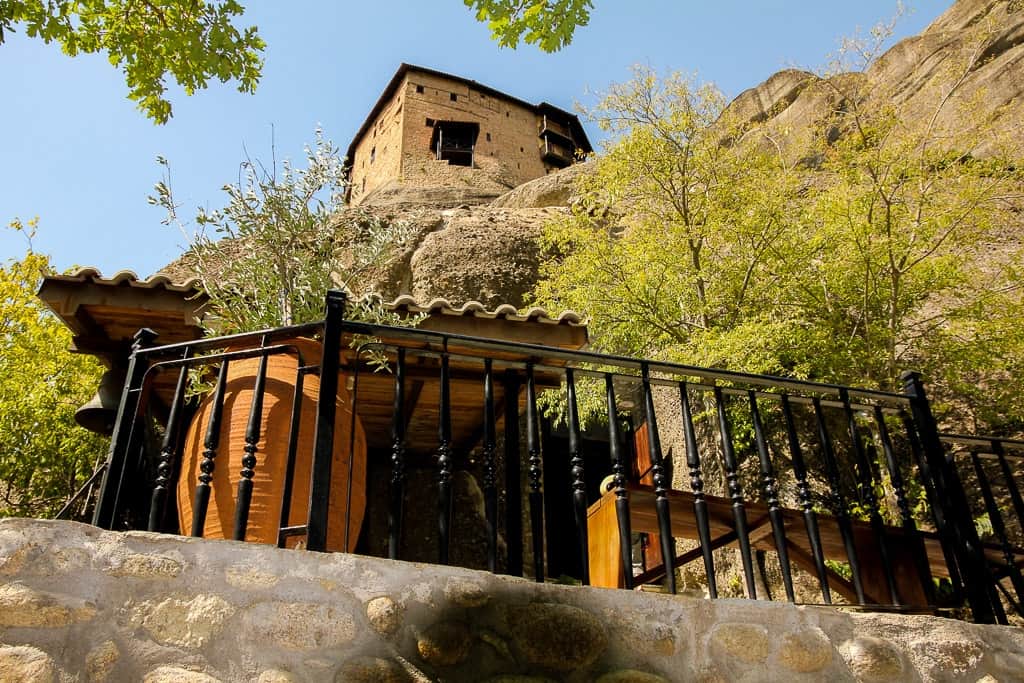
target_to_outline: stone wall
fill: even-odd
[[[655,683],[659,681],[1019,681],[1024,670],[1024,631],[1018,628],[974,625],[933,617],[851,613],[830,609],[738,600],[709,601],[653,594],[539,584],[477,572],[345,555],[322,555],[226,541],[208,541],[141,533],[110,533],[76,523],[10,519],[0,523],[0,681],[263,681],[574,681]]]
[[[398,89],[392,96],[357,144],[348,162],[352,164],[351,179],[351,195],[350,199],[353,204],[359,204],[375,189],[400,176],[402,153],[402,141],[404,122],[402,90]]]
[[[385,190],[386,197],[394,194],[395,183],[406,189],[449,188],[456,192],[469,188],[481,191],[490,200],[525,182],[540,177],[557,169],[543,161],[539,133],[541,116],[534,107],[510,98],[482,92],[466,83],[411,69],[395,89],[388,101],[358,141],[353,151],[351,201],[356,204],[372,201],[378,191]],[[436,121],[475,122],[479,127],[472,167],[462,167],[437,160],[431,145]]]

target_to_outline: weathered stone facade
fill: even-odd
[[[445,188],[455,192],[470,189],[483,200],[491,199],[523,183],[575,162],[575,151],[589,152],[591,147],[576,116],[549,104],[532,105],[467,79],[419,67],[402,65],[347,150],[351,169],[350,201],[355,204],[366,202],[382,191],[385,197],[398,186],[407,189]],[[466,135],[458,159],[439,159],[438,142],[458,133]]]
[[[73,681],[264,681],[437,681],[653,683],[679,681],[1019,681],[1024,670],[1024,629],[982,626],[933,617],[854,613],[747,600],[705,600],[634,592],[546,585],[473,571],[337,554],[316,554],[227,541],[208,541],[136,532],[114,533],[75,523],[11,519],[0,521],[0,681],[68,682]]]

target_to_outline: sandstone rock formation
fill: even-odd
[[[960,0],[917,36],[904,39],[883,54],[862,74],[844,74],[833,77],[834,89],[807,72],[791,69],[778,72],[762,83],[740,94],[731,106],[741,116],[753,121],[763,121],[797,141],[805,140],[839,102],[842,94],[855,93],[864,98],[863,105],[870,107],[892,104],[898,106],[903,117],[929,119],[941,98],[957,83],[956,101],[944,107],[935,124],[942,130],[970,133],[981,128],[1002,133],[1019,130],[1024,124],[1024,28],[1024,4],[1016,0]],[[973,153],[985,155],[993,141],[989,134],[979,137]]]
[[[949,130],[972,133],[983,122],[987,130],[1007,135],[1024,128],[1024,3],[1020,0],[959,0],[920,35],[902,40],[873,63],[865,73],[843,73],[822,81],[809,72],[792,69],[781,70],[761,84],[740,94],[730,106],[733,112],[749,120],[763,122],[778,131],[786,131],[785,144],[799,155],[819,132],[821,124],[837,107],[843,107],[843,94],[854,93],[866,96],[866,107],[888,102],[899,105],[907,116],[927,116],[934,110],[939,99],[960,76],[957,105],[945,107],[936,124]],[[456,303],[477,299],[489,306],[506,302],[520,307],[539,277],[540,250],[537,241],[543,224],[572,205],[574,181],[594,167],[586,162],[524,184],[482,206],[458,187],[450,188],[448,199],[436,188],[420,196],[436,203],[435,209],[450,208],[461,198],[462,207],[441,212],[437,229],[423,235],[401,266],[399,289],[420,298],[445,297]],[[993,142],[991,136],[978,138],[973,154],[984,155]],[[389,206],[413,205],[412,197],[388,199]]]
[[[740,94],[730,106],[737,115],[786,133],[779,138],[787,149],[799,156],[831,112],[844,105],[843,97],[853,92],[866,98],[867,107],[889,102],[899,105],[907,116],[927,116],[957,78],[962,78],[957,97],[970,107],[946,106],[936,124],[951,130],[970,132],[984,122],[986,129],[1008,135],[1024,127],[1024,2],[1017,0],[959,0],[920,35],[902,40],[873,63],[866,73],[844,73],[823,80],[805,71],[786,69]],[[436,185],[380,187],[357,209],[389,221],[403,221],[414,225],[413,236],[391,267],[375,276],[373,286],[387,298],[407,293],[424,302],[439,296],[457,305],[476,299],[490,308],[505,302],[520,307],[538,280],[541,257],[538,240],[543,224],[568,209],[574,200],[573,183],[593,168],[591,163],[577,164],[509,190],[480,174],[467,179],[470,169],[449,167],[442,162],[438,163]],[[185,258],[162,270],[181,281],[191,275]],[[990,137],[979,137],[973,154],[985,155],[994,141]],[[814,158],[806,158],[805,165],[814,166]],[[964,71],[965,50],[969,65]]]

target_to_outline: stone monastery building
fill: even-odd
[[[358,205],[378,191],[390,189],[465,186],[487,193],[500,194],[525,182],[570,165],[592,149],[578,117],[549,103],[531,104],[471,80],[438,71],[402,63],[348,147],[347,158],[350,164],[350,203]]]

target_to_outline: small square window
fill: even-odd
[[[453,101],[457,101],[457,94],[455,93],[450,93],[450,100]]]
[[[522,147],[520,147],[520,152],[522,153],[524,152],[524,148]]]
[[[421,85],[416,85],[415,89],[417,94],[423,94],[424,92],[424,87]]]
[[[490,133],[486,133],[486,139],[489,143],[491,140],[491,135]]]
[[[428,127],[432,127],[436,124],[435,123],[434,119],[430,118],[426,118],[425,121],[425,125]]]
[[[374,146],[371,150],[370,155],[370,161],[372,165],[373,161],[374,163],[376,150]]]

